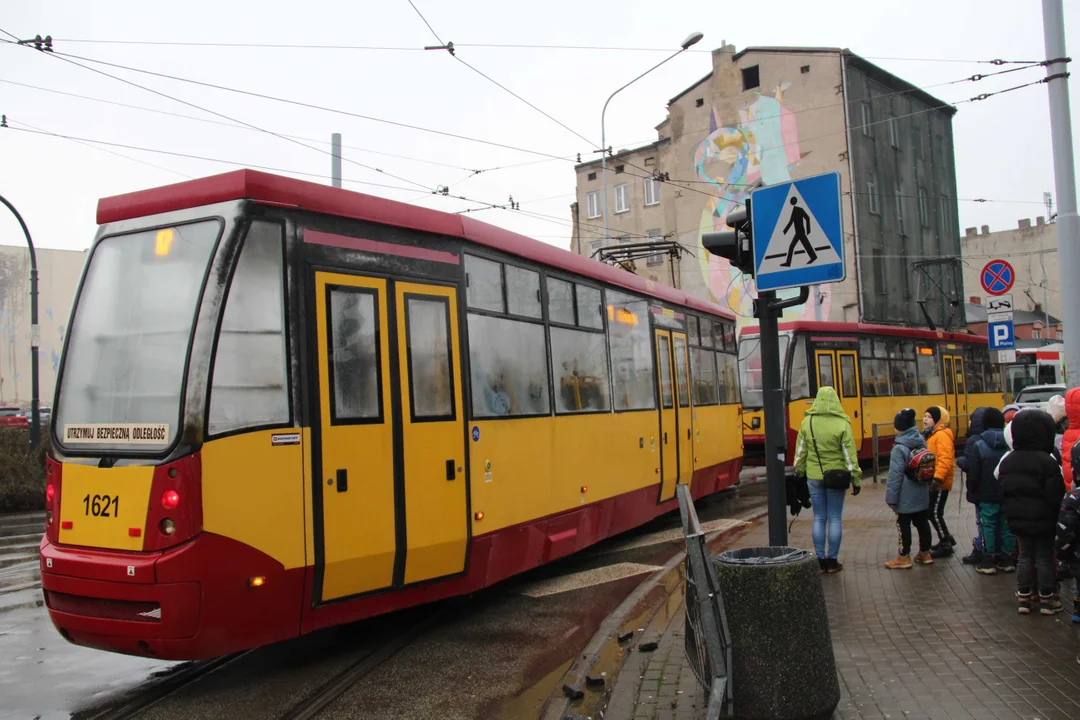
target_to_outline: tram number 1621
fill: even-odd
[[[84,498],[84,514],[96,517],[118,517],[119,496],[95,495],[92,496],[88,494]]]

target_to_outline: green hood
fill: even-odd
[[[810,409],[806,411],[806,415],[825,416],[831,416],[841,418],[850,421],[843,409],[838,396],[834,388],[830,386],[824,386],[819,388],[815,399]]]

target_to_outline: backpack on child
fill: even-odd
[[[921,485],[928,484],[933,481],[935,475],[936,459],[935,454],[925,447],[913,450],[906,467],[906,473],[907,477],[916,483]]]

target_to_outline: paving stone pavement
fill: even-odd
[[[1071,624],[1071,580],[1062,587],[1064,611],[1054,616],[1018,615],[1015,601],[1016,574],[982,576],[959,559],[970,550],[974,526],[974,508],[951,497],[945,519],[958,542],[957,555],[908,570],[887,570],[882,564],[897,552],[895,517],[884,502],[884,485],[865,481],[860,497],[847,496],[840,558],[844,571],[822,577],[842,695],[834,720],[862,718],[933,720],[1012,718],[1019,720],[1074,720],[1080,717],[1080,626]],[[640,638],[660,643],[654,653],[633,652],[618,675],[604,717],[608,720],[695,720],[705,717],[705,697],[691,672],[684,653],[684,619],[681,592],[674,593]],[[804,511],[790,529],[789,544],[811,549],[812,511]],[[731,544],[732,548],[768,544],[767,522],[763,519]],[[718,544],[713,553],[728,548]]]

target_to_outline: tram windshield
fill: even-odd
[[[188,224],[106,237],[94,247],[76,303],[64,359],[55,416],[56,437],[66,446],[104,451],[111,450],[160,450],[172,443],[178,431],[184,370],[199,297],[212,252],[223,226],[219,220],[205,220]]]
[[[763,408],[763,393],[761,363],[760,341],[758,336],[746,336],[740,340],[738,349],[739,353],[739,368],[743,407],[750,409]],[[779,338],[779,351],[782,373],[790,339],[790,334],[781,334]]]

